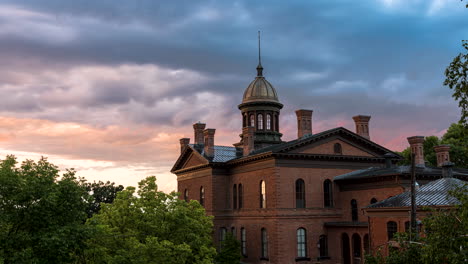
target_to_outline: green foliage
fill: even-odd
[[[384,258],[380,252],[376,252],[373,256],[366,256],[366,263],[377,264],[394,264],[421,263],[430,264],[437,263],[458,264],[465,263],[468,258],[468,188],[466,184],[464,188],[460,188],[450,193],[462,203],[454,208],[448,209],[432,209],[431,213],[423,219],[423,223],[424,233],[417,241],[409,242],[409,235],[406,233],[399,233],[395,234],[394,239],[399,248],[390,248],[388,257]]]
[[[424,153],[425,159],[429,164],[431,166],[437,166],[437,160],[436,155],[434,150],[434,146],[445,144],[450,145],[450,160],[455,163],[456,167],[464,168],[468,168],[468,130],[461,125],[457,123],[453,123],[448,129],[446,133],[440,139],[435,136],[430,136],[426,137],[423,146]],[[409,147],[398,153],[405,158],[401,162],[400,160],[399,165],[409,165],[411,162],[410,154],[412,154]]]
[[[442,209],[434,212],[423,220],[423,225],[427,231],[424,240],[425,245],[422,248],[421,256],[424,263],[465,263],[468,258],[468,192],[466,188],[464,189],[459,189],[451,193],[462,203],[454,209]]]
[[[149,177],[139,183],[139,189],[136,196],[134,187],[128,187],[124,190],[117,193],[117,197],[112,204],[102,204],[101,211],[88,220],[87,225],[97,228],[97,235],[89,241],[90,249],[86,253],[87,261],[93,263],[158,263],[173,264],[192,263],[197,264],[212,263],[216,251],[212,244],[212,218],[206,215],[203,207],[196,201],[187,202],[179,200],[176,193],[167,194],[157,191],[156,177]]]
[[[0,160],[0,246],[0,258],[6,263],[70,263],[76,260],[75,256],[84,248],[84,241],[91,235],[91,231],[85,226],[87,201],[89,197],[82,180],[75,178],[75,170],[69,170],[60,177],[58,168],[43,157],[37,162],[26,160],[18,168],[15,156],[7,156],[5,160]]]
[[[414,241],[410,242],[409,235],[408,233],[398,233],[394,235],[394,240],[398,243],[399,247],[397,248],[389,248],[389,255],[386,260],[386,264],[417,264],[421,263],[421,250],[422,244],[418,242],[415,243]]]
[[[240,248],[241,244],[240,243],[235,237],[232,233],[228,232],[225,239],[222,243],[221,245],[221,249],[217,255],[215,261],[216,264],[239,264],[242,256],[241,257]]]
[[[116,197],[117,193],[123,190],[125,188],[121,185],[115,186],[114,183],[107,181],[106,183],[99,181],[100,182],[86,183],[86,189],[90,194],[92,199],[90,200],[87,212],[89,217],[91,217],[101,209],[101,203],[112,203]]]

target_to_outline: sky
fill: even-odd
[[[179,138],[193,137],[192,123],[200,121],[216,129],[215,144],[229,146],[238,141],[241,130],[241,116],[237,106],[241,102],[243,92],[256,75],[257,56],[257,30],[262,32],[262,62],[265,77],[273,84],[284,107],[281,112],[280,125],[284,140],[291,140],[297,137],[295,109],[313,109],[313,134],[342,125],[354,132],[352,116],[360,114],[371,115],[370,132],[372,140],[390,149],[400,151],[407,147],[407,136],[442,136],[451,123],[458,121],[460,112],[449,88],[443,85],[444,71],[454,56],[462,52],[461,39],[468,39],[468,9],[459,0],[343,0],[287,1],[271,0],[231,1],[77,0],[0,0],[0,89],[3,99],[0,105],[0,159],[12,153],[20,160],[46,157],[62,169],[75,168],[79,175],[90,181],[110,181],[127,186],[134,186],[146,176],[156,175],[160,189],[167,192],[177,189],[176,177],[169,171],[180,153]]]

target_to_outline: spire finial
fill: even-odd
[[[261,64],[261,53],[260,36],[260,31],[258,31],[258,56],[259,62],[257,68],[257,77],[259,77],[263,76],[263,68]]]

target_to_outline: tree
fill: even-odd
[[[206,216],[204,208],[196,201],[186,202],[177,198],[177,193],[166,194],[158,191],[155,176],[142,180],[139,184],[139,189],[136,196],[134,187],[128,187],[124,190],[117,193],[117,197],[112,204],[101,204],[101,211],[88,220],[87,224],[94,227],[98,230],[95,236],[88,243],[90,249],[85,253],[88,261],[96,263],[165,263],[169,264],[192,263],[197,264],[212,263],[216,251],[212,243],[212,217]]]
[[[453,123],[448,129],[446,133],[440,139],[435,136],[430,136],[426,137],[423,145],[424,157],[430,166],[437,166],[437,160],[436,155],[433,147],[442,144],[450,145],[450,158],[452,162],[454,162],[456,167],[464,168],[468,168],[468,139],[467,135],[466,130],[461,124],[457,123]],[[399,153],[399,154],[405,158],[398,164],[403,165],[409,165],[411,161],[410,157],[411,151],[409,147]]]
[[[429,213],[422,221],[424,231],[417,241],[410,242],[408,233],[397,233],[394,238],[399,248],[390,248],[389,255],[385,258],[381,256],[378,251],[374,256],[366,256],[366,263],[383,264],[394,264],[423,263],[428,264],[437,263],[458,264],[465,263],[468,258],[468,184],[449,193],[461,203],[453,208],[442,208],[438,209],[430,208],[426,208]]]
[[[233,234],[228,232],[226,235],[225,239],[221,244],[221,248],[217,256],[216,255],[215,263],[218,264],[239,264],[242,256],[241,257],[240,248],[240,243],[235,237]]]
[[[77,178],[74,170],[68,170],[60,177],[56,166],[48,162],[43,156],[37,163],[31,160],[26,160],[18,168],[15,156],[8,156],[0,162],[0,262],[9,263],[70,263],[75,261],[78,254],[85,246],[85,242],[92,232],[85,226],[87,202],[89,197],[82,180]]]
[[[449,86],[449,88],[454,90],[452,97],[454,97],[458,102],[461,109],[461,114],[460,123],[466,128],[468,128],[468,121],[467,123],[468,115],[468,51],[468,40],[462,41],[462,45],[466,51],[463,53],[459,53],[452,61],[445,71],[446,78],[443,84]],[[468,3],[465,7],[468,8]]]
[[[455,190],[451,194],[459,200],[460,204],[451,209],[443,209],[435,211],[423,220],[423,225],[426,231],[426,237],[423,239],[424,245],[421,249],[422,260],[426,263],[465,263],[468,258],[468,190],[466,187]]]
[[[109,181],[105,183],[101,181],[98,182],[86,183],[86,189],[90,194],[92,199],[90,200],[87,212],[89,217],[91,217],[101,209],[101,203],[112,203],[116,197],[117,193],[123,190],[125,188],[121,185],[116,186]]]

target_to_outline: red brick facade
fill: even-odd
[[[204,189],[204,206],[208,214],[214,216],[214,240],[217,245],[225,232],[235,232],[236,237],[242,241],[241,230],[245,230],[245,252],[243,262],[280,264],[297,263],[360,263],[370,242],[368,219],[362,208],[367,206],[374,197],[379,201],[402,192],[404,188],[396,178],[365,179],[357,181],[333,181],[336,176],[364,168],[385,166],[385,154],[391,151],[369,140],[368,122],[360,135],[342,128],[337,128],[311,135],[312,127],[308,115],[305,123],[303,115],[298,115],[299,128],[303,130],[298,139],[290,142],[281,142],[277,117],[282,106],[279,102],[274,88],[259,74],[246,91],[243,102],[239,105],[242,115],[243,130],[253,129],[255,141],[250,141],[245,132],[240,142],[231,147],[214,146],[214,156],[207,156],[200,144],[183,146],[181,155],[171,171],[177,175],[178,187],[182,199],[200,200],[200,188]],[[265,185],[265,209],[262,204],[262,181]],[[268,243],[262,242],[262,230],[266,231]],[[300,235],[304,228],[306,237]],[[267,252],[261,249],[267,245]]]

